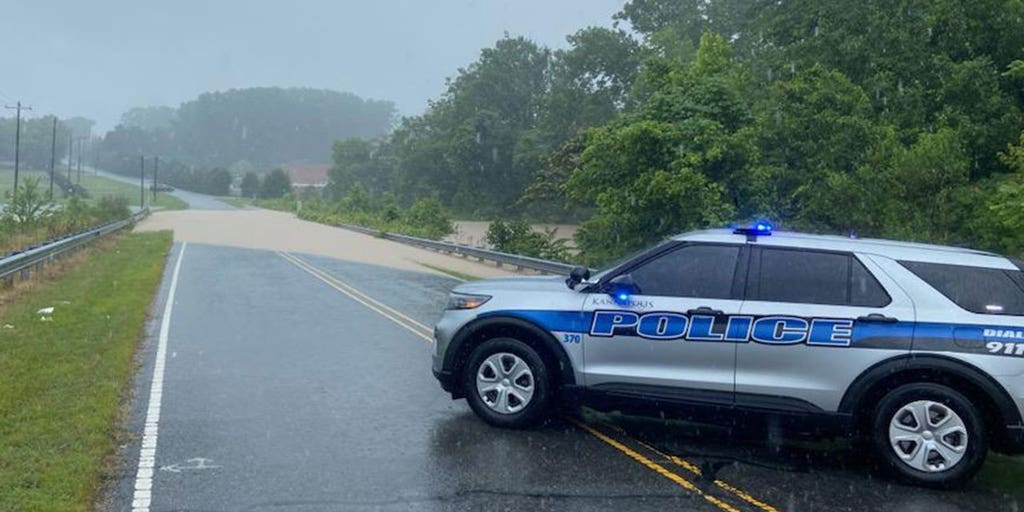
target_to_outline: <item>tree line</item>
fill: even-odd
[[[26,118],[21,119],[20,150],[21,167],[37,170],[49,170],[53,146],[53,115],[44,117]],[[58,165],[67,157],[69,138],[88,137],[94,121],[79,117],[57,120],[55,160]],[[15,159],[15,148],[17,121],[14,117],[0,118],[0,161],[12,163]],[[76,146],[74,150],[76,155],[78,150]]]
[[[351,137],[377,137],[387,132],[393,124],[395,110],[392,102],[363,99],[351,93],[305,88],[260,87],[205,93],[176,107],[141,107],[125,112],[119,125],[105,135],[98,148],[98,158],[105,163],[140,155],[158,155],[190,165],[207,168],[267,168],[299,160],[325,162],[329,159],[329,147],[333,140]]]
[[[576,241],[587,263],[600,263],[679,231],[765,217],[785,228],[950,243],[1020,253],[1024,215],[1024,54],[1024,2],[995,0],[881,0],[849,1],[631,0],[615,16],[615,23],[627,23],[633,29],[589,27],[567,37],[568,48],[551,50],[522,37],[504,37],[450,79],[446,90],[422,115],[405,118],[387,137],[353,137],[335,142],[328,197],[340,198],[357,183],[372,195],[391,194],[404,204],[429,195],[462,215],[582,220]]]

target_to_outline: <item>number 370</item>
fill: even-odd
[[[562,339],[563,343],[573,343],[577,344],[581,343],[582,339],[581,334],[563,334]]]

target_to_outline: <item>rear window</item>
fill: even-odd
[[[758,300],[780,302],[869,307],[884,307],[891,299],[874,277],[852,254],[782,249],[765,248],[761,251],[759,276],[755,296]]]
[[[1002,315],[1024,315],[1024,275],[1021,271],[932,263],[901,261],[902,265],[952,301],[960,307],[972,313]]]

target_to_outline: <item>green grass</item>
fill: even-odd
[[[56,279],[25,291],[0,313],[0,326],[11,325],[0,330],[0,510],[92,511],[103,476],[117,447],[119,404],[128,389],[136,343],[142,334],[149,307],[158,286],[172,239],[170,232],[125,235],[104,249],[96,249],[85,260]],[[55,306],[51,321],[40,321],[37,309]]]
[[[5,202],[4,198],[8,197],[13,187],[14,173],[13,168],[4,167],[0,167],[0,203]],[[49,184],[49,176],[48,172],[29,170],[22,168],[19,171],[19,184],[27,177],[31,176],[40,179],[40,188],[47,192]],[[55,193],[59,202],[63,196],[59,188],[55,186]]]
[[[475,281],[480,280],[483,278],[445,268],[424,263],[418,262],[422,266],[454,277],[465,281]]]
[[[251,199],[228,196],[218,196],[218,199],[228,204],[238,208],[255,207],[288,212],[295,212],[296,206],[295,200],[289,198],[271,199]]]
[[[139,185],[133,185],[99,176],[89,175],[83,172],[81,183],[88,191],[92,199],[110,195],[127,197],[130,205],[138,206],[140,194]],[[187,202],[164,192],[158,192],[156,202],[152,203],[152,191],[146,189],[146,204],[156,208],[167,210],[179,210],[188,208]]]
[[[139,187],[134,185],[95,175],[83,170],[81,178],[81,183],[87,190],[93,200],[106,196],[123,196],[129,199],[129,204],[137,206],[139,202]],[[166,193],[158,193],[157,200],[153,207],[169,210],[188,209],[188,203]],[[0,202],[4,201],[13,187],[13,168],[0,168]],[[27,176],[33,176],[40,179],[40,186],[43,191],[49,191],[49,172],[43,171],[20,169],[19,174],[19,180],[23,180]],[[68,199],[59,188],[55,187],[54,193],[56,203],[64,203]],[[146,196],[147,205],[152,199],[152,192],[147,189]],[[72,170],[72,182],[77,182],[77,172]],[[66,174],[66,169],[61,172]]]

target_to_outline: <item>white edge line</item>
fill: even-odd
[[[170,322],[173,308],[178,280],[187,242],[183,242],[175,265],[162,318],[147,410],[135,481],[132,508],[133,512],[149,512],[151,503],[159,419],[161,405],[165,363]]]

